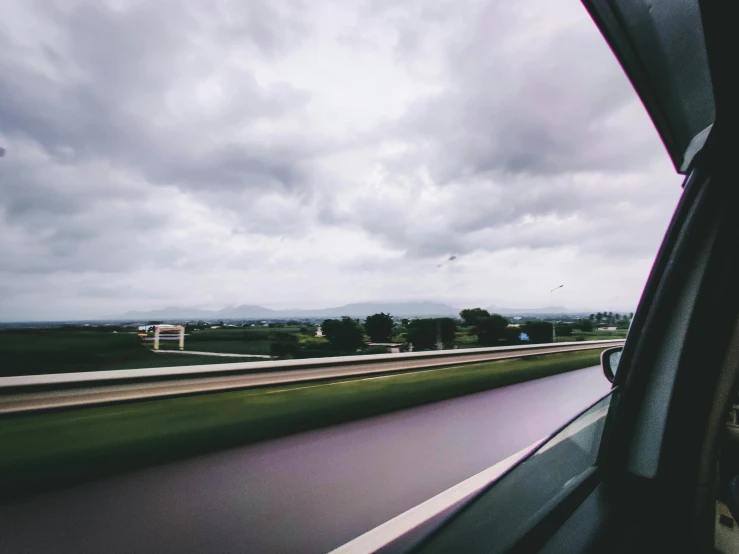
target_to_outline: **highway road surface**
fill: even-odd
[[[127,553],[134,552],[286,552],[319,553],[331,550],[509,456],[545,436],[609,391],[610,386],[598,366],[367,419],[211,454],[42,495],[0,506],[0,550],[11,552]]]

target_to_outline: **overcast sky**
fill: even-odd
[[[2,1],[0,24],[0,174],[0,319],[99,317],[132,310],[180,306],[218,308],[233,304],[312,308],[352,302],[434,300],[460,307],[489,306],[629,310],[635,306],[682,187],[645,111],[587,13],[577,0],[504,2],[468,1],[213,1],[29,1]]]

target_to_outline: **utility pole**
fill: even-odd
[[[553,322],[552,323],[552,342],[556,344],[556,317],[555,317]],[[560,285],[550,290],[550,305],[552,304],[551,299],[551,293],[552,293],[557,290],[563,288],[564,285]]]

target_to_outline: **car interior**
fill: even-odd
[[[730,554],[739,551],[739,526],[736,521],[739,514],[739,423],[737,411],[739,407],[739,389],[735,389],[732,395],[732,402],[722,429],[719,444],[719,452],[717,464],[717,483],[715,525],[715,549],[723,554]]]

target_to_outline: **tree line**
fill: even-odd
[[[397,324],[391,315],[381,312],[367,317],[362,325],[361,320],[344,317],[337,319],[327,319],[321,325],[322,333],[332,346],[338,349],[353,351],[365,346],[365,335],[374,343],[391,343],[395,339],[412,344],[415,350],[424,350],[438,348],[453,348],[457,323],[453,318],[441,318],[403,319]]]
[[[368,316],[364,321],[347,317],[325,320],[321,326],[323,334],[334,349],[346,351],[355,351],[366,346],[367,337],[373,343],[403,342],[412,344],[414,350],[446,349],[453,347],[461,323],[462,331],[476,336],[476,344],[484,346],[499,346],[526,343],[547,343],[553,341],[552,322],[537,320],[512,325],[508,318],[480,308],[462,309],[458,319],[448,317],[442,318],[394,319],[391,314],[379,313]],[[627,329],[633,313],[628,315],[609,312],[599,312],[586,318],[578,319],[571,323],[554,323],[557,336],[572,336],[575,330],[591,332],[598,326],[615,326],[620,329]]]

